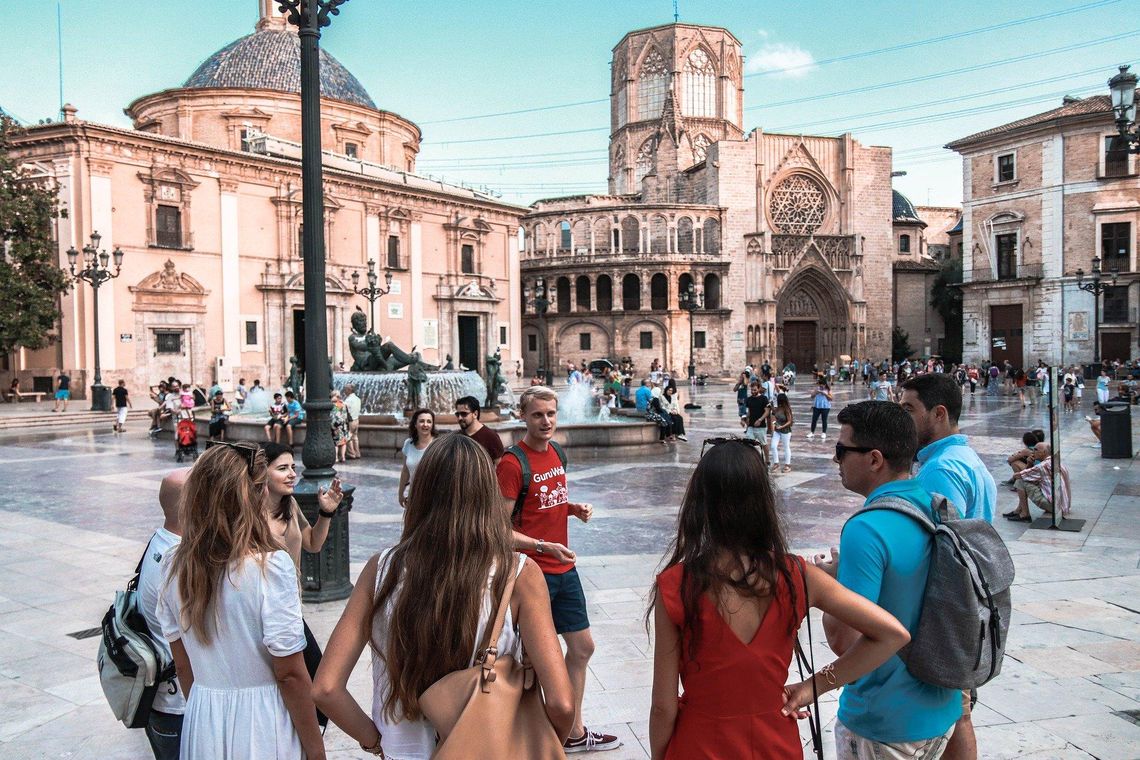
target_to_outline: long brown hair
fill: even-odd
[[[430,685],[449,672],[468,667],[477,643],[475,639],[490,568],[496,568],[491,598],[498,603],[514,565],[511,529],[490,458],[483,447],[465,435],[445,435],[428,447],[416,470],[405,513],[403,534],[377,571],[383,574],[372,610],[372,648],[386,663],[392,690],[384,696],[383,710],[389,720],[418,720],[422,715],[417,699]],[[387,646],[378,646],[376,630],[387,625]]]
[[[257,449],[251,464],[242,453],[229,446],[219,445],[207,449],[194,466],[183,488],[181,507],[182,540],[171,560],[171,576],[177,579],[177,588],[182,604],[180,625],[184,631],[195,629],[197,637],[205,644],[210,644],[214,630],[211,612],[225,574],[252,554],[263,565],[267,556],[280,548],[271,535],[263,510],[267,466],[264,453]]]
[[[689,632],[687,658],[695,662],[702,634],[700,600],[707,592],[715,602],[723,589],[730,588],[746,598],[775,600],[779,582],[787,583],[791,598],[793,630],[799,619],[795,587],[788,566],[787,546],[764,460],[755,449],[737,440],[715,445],[701,458],[689,482],[678,515],[678,527],[666,568],[679,564],[684,566],[680,590],[684,611],[684,628]],[[647,628],[659,590],[654,583],[646,619]]]

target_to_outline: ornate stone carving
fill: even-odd
[[[822,225],[827,213],[827,198],[824,190],[817,181],[806,175],[797,173],[786,178],[773,189],[769,197],[769,214],[774,225],[780,232],[791,235],[804,235],[811,234]]]
[[[694,161],[698,163],[706,159],[708,147],[711,145],[711,141],[705,134],[699,134],[693,141],[693,149]]]
[[[818,315],[818,310],[812,298],[806,291],[801,289],[792,294],[788,300],[785,315],[787,317],[813,317]]]

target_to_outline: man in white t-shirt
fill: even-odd
[[[346,457],[350,459],[357,459],[361,458],[359,442],[359,433],[360,417],[362,410],[362,400],[356,393],[356,388],[354,384],[350,383],[344,386],[344,396],[343,400],[348,412],[349,417],[348,428],[350,437],[347,448]]]
[[[164,515],[164,523],[151,538],[141,565],[138,584],[139,604],[153,639],[169,653],[169,646],[164,636],[156,613],[162,582],[161,562],[166,554],[179,543],[181,536],[178,514],[181,491],[191,469],[174,470],[162,479],[158,498]],[[146,733],[156,760],[178,760],[185,701],[176,681],[170,684],[162,684],[157,691],[153,702]]]

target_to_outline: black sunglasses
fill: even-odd
[[[847,446],[838,442],[835,445],[835,458],[837,462],[841,462],[845,454],[849,452],[856,453],[867,453],[878,450],[874,447]]]
[[[205,447],[207,450],[216,446],[224,446],[232,449],[239,453],[246,461],[249,474],[252,476],[259,447],[254,444],[242,442],[233,442],[217,440],[208,440]]]
[[[705,439],[703,442],[700,456],[702,457],[707,447],[714,447],[718,445],[730,442],[737,442],[755,448],[763,449],[764,445],[762,441],[755,439],[736,436],[729,436],[727,437],[718,437]]]

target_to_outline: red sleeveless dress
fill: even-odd
[[[784,687],[792,657],[795,633],[805,614],[802,568],[794,557],[786,558],[795,588],[795,610],[787,583],[779,575],[776,590],[752,641],[746,644],[739,639],[706,596],[700,598],[701,638],[695,661],[689,659],[689,632],[685,629],[680,589],[684,566],[676,565],[667,569],[657,577],[659,591],[668,616],[681,631],[680,678],[683,690],[676,722],[665,760],[781,760],[804,757],[796,720],[782,715]]]

